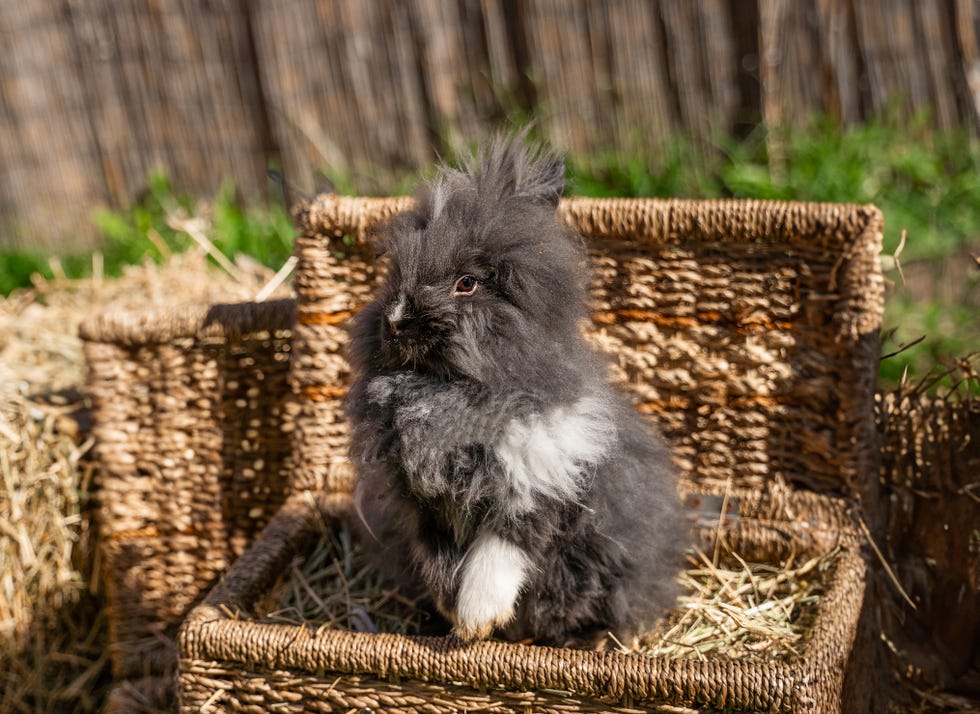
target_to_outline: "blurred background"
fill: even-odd
[[[959,335],[979,328],[980,299],[972,257],[980,253],[980,46],[980,4],[975,0],[621,0],[609,2],[554,0],[248,0],[121,2],[115,0],[18,0],[0,5],[0,244],[7,266],[0,270],[0,292],[29,283],[31,273],[52,274],[52,255],[69,275],[85,272],[95,248],[106,256],[108,270],[158,250],[137,235],[153,224],[154,205],[178,197],[219,202],[233,226],[216,237],[229,252],[249,252],[265,263],[280,261],[290,248],[288,218],[256,210],[277,193],[266,172],[276,168],[299,189],[381,194],[405,192],[419,169],[470,146],[497,126],[534,122],[540,136],[571,155],[570,193],[699,197],[735,196],[877,203],[886,212],[886,254],[901,249],[902,285],[890,304],[898,345],[927,334],[927,342],[884,368],[893,380],[921,353],[926,360],[963,347]],[[133,206],[149,212],[134,220]]]
[[[975,702],[931,694],[956,681],[957,692],[980,696],[980,510],[977,506],[980,307],[980,0],[1,0],[0,10],[0,507],[0,712],[99,711],[108,687],[107,623],[93,511],[95,479],[77,324],[103,309],[254,298],[289,258],[294,233],[281,186],[267,177],[276,170],[300,193],[404,194],[439,161],[471,148],[495,128],[533,124],[533,133],[568,154],[568,195],[764,198],[877,204],[886,216],[882,266],[889,284],[881,367],[881,387],[907,399],[938,388],[952,415],[915,406],[915,434],[903,443],[880,423],[884,441],[897,444],[881,472],[891,500],[885,555],[923,607],[915,616],[899,605],[883,618],[895,670],[915,685],[917,710],[974,711]]]

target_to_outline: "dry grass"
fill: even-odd
[[[788,658],[798,655],[816,611],[823,588],[836,554],[832,552],[798,563],[790,561],[776,564],[750,563],[721,547],[712,559],[698,550],[691,555],[690,567],[679,576],[683,591],[677,607],[659,628],[623,646],[623,650],[671,658]],[[383,582],[345,524],[332,531],[324,533],[308,558],[298,558],[258,607],[256,615],[263,620],[287,624],[304,624],[360,631],[418,634],[431,628],[439,618],[426,609],[419,598],[409,597]]]
[[[107,627],[100,597],[99,572],[91,499],[93,480],[87,410],[83,394],[84,366],[77,326],[83,319],[106,309],[162,307],[177,302],[230,301],[251,298],[273,276],[270,270],[249,264],[241,265],[235,280],[210,266],[203,252],[192,251],[171,257],[163,266],[150,262],[129,268],[121,279],[37,280],[34,287],[0,299],[0,712],[88,712],[100,710],[108,686]]]
[[[298,557],[288,571],[257,607],[257,617],[267,621],[294,625],[314,623],[321,628],[335,628],[366,632],[384,632],[412,635],[425,633],[438,617],[425,608],[421,598],[410,596],[385,582],[364,552],[354,539],[348,525],[344,524],[335,529],[326,530],[308,557]]]
[[[728,659],[748,659],[764,655],[767,660],[793,657],[798,655],[817,610],[819,601],[836,555],[835,550],[797,564],[791,560],[775,564],[746,562],[738,554],[722,548],[712,559],[699,550],[690,555],[690,567],[679,576],[684,593],[679,600],[679,609],[668,617],[664,629],[644,636],[632,644],[632,649],[646,654],[672,658],[722,656]]]
[[[104,622],[91,583],[97,579],[97,567],[92,556],[92,530],[86,511],[92,468],[82,460],[92,442],[78,444],[62,414],[73,406],[42,407],[16,392],[5,394],[0,406],[0,511],[5,515],[0,522],[0,688],[0,712],[95,710],[106,667]]]

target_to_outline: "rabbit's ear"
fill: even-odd
[[[526,130],[513,137],[499,135],[491,140],[481,158],[480,166],[475,173],[480,188],[503,198],[515,196],[537,201],[556,207],[564,190],[565,178],[565,163],[563,157],[545,148],[536,148],[525,144]]]
[[[456,195],[472,191],[473,187],[473,182],[471,177],[458,170],[443,165],[434,179],[422,186],[416,195],[416,211],[420,218],[427,224],[432,222],[439,218]]]
[[[529,171],[516,188],[516,193],[545,202],[556,208],[563,193],[565,182],[565,165],[564,158],[558,155],[549,153],[543,153],[532,161],[528,167]]]
[[[405,235],[425,229],[429,219],[419,210],[407,210],[380,221],[370,228],[366,237],[368,243],[373,249],[377,258],[389,252],[392,245]]]

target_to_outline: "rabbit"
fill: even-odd
[[[668,448],[651,426],[608,381],[606,363],[592,350],[581,331],[587,312],[584,242],[558,219],[556,210],[565,185],[564,158],[546,148],[529,145],[521,135],[498,135],[459,169],[445,167],[419,192],[415,209],[393,217],[378,232],[389,267],[375,297],[353,319],[349,352],[354,378],[344,406],[351,425],[351,459],[359,472],[355,499],[368,531],[381,542],[381,559],[392,576],[420,582],[463,642],[497,636],[554,645],[595,641],[609,631],[626,636],[656,619],[672,602],[687,536]]]

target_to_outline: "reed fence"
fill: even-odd
[[[349,173],[413,168],[485,134],[490,126],[509,118],[535,116],[545,136],[561,147],[580,152],[653,148],[680,130],[702,141],[718,134],[743,133],[762,123],[797,124],[816,112],[850,125],[893,105],[902,117],[928,110],[936,127],[980,129],[980,4],[973,0],[622,0],[238,0],[127,2],[120,0],[16,0],[0,7],[0,247],[85,248],[95,244],[89,216],[95,205],[124,205],[140,194],[151,169],[164,169],[181,190],[212,196],[222,179],[231,177],[247,199],[266,192],[265,169],[280,164],[294,183],[314,190],[322,167]]]

